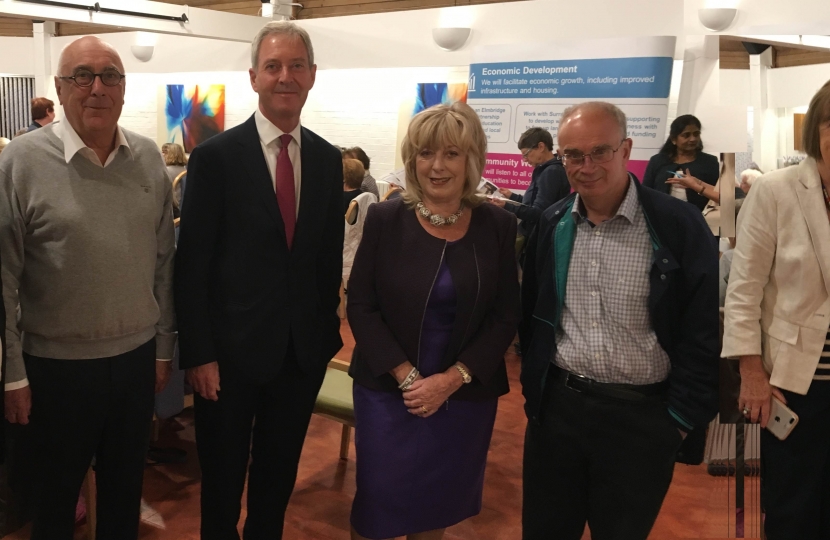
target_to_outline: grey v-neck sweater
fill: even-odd
[[[21,351],[35,356],[67,360],[101,358],[119,355],[134,349],[155,337],[158,358],[172,358],[175,330],[172,291],[173,262],[175,249],[171,185],[157,146],[150,139],[122,130],[131,150],[121,147],[113,161],[104,169],[77,152],[67,165],[62,141],[55,133],[54,124],[17,139],[0,154],[0,256],[4,301],[7,319],[5,342],[7,349],[6,384],[14,387],[25,385],[26,373]]]

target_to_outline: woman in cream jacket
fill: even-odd
[[[830,81],[813,97],[804,124],[804,142],[808,157],[801,164],[768,174],[755,181],[739,215],[737,241],[725,303],[725,328],[722,357],[739,357],[742,383],[738,406],[750,421],[768,424],[772,395],[787,404],[801,419],[786,440],[781,441],[765,430],[761,434],[762,500],[766,513],[765,529],[769,540],[830,538],[830,351],[830,216],[830,97]]]

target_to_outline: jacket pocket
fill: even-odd
[[[798,341],[800,329],[800,326],[782,319],[773,316],[771,323],[766,333],[777,340],[795,346]]]

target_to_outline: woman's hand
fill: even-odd
[[[412,414],[426,418],[435,413],[463,383],[460,375],[454,367],[450,369],[456,373],[446,372],[440,373],[415,381],[408,391],[403,393],[404,403]]]
[[[761,427],[765,428],[770,417],[771,401],[773,395],[786,405],[786,400],[781,391],[769,384],[769,376],[763,368],[761,357],[757,355],[740,357],[741,388],[738,405],[746,417],[749,422],[753,423],[760,422]]]
[[[675,177],[667,179],[665,182],[672,185],[676,185],[699,192],[703,186],[703,182],[697,178],[691,175],[689,169],[686,169],[683,177]]]

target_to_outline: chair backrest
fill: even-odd
[[[381,201],[389,189],[390,187],[390,183],[386,181],[382,180],[376,180],[376,184],[378,191],[378,195]]]
[[[378,201],[375,195],[369,192],[364,192],[357,196],[352,202],[346,215],[347,219],[345,227],[343,255],[343,279],[346,284],[351,271],[352,264],[358,246],[362,238],[363,228],[366,215],[370,206]],[[350,212],[356,213],[355,219],[350,223],[348,219]],[[356,209],[356,211],[352,209],[353,205]]]
[[[389,188],[386,192],[381,198],[381,202],[388,200],[393,200],[400,197],[403,191],[399,186],[393,185],[390,184]]]
[[[173,202],[176,208],[181,208],[181,199],[183,200],[185,179],[187,174],[186,170],[178,174],[174,180],[172,184]],[[179,192],[179,185],[182,184],[181,189],[181,198],[176,194]]]

